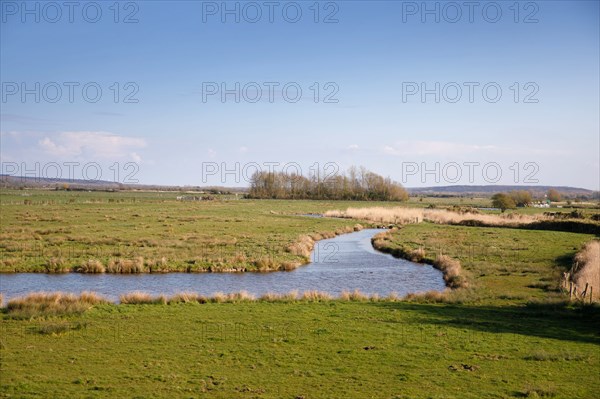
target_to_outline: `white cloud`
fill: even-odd
[[[350,150],[358,150],[359,148],[360,147],[356,144],[352,144],[348,146],[347,149]]]
[[[140,163],[142,160],[141,156],[135,152],[132,152],[130,155],[133,161],[137,163]]]
[[[118,135],[106,132],[98,132],[79,131],[75,132],[63,132],[53,137],[45,137],[38,142],[38,145],[43,152],[54,157],[77,157],[89,159],[132,159],[137,162],[141,162],[141,156],[132,150],[138,149],[146,147],[146,141],[143,139]]]

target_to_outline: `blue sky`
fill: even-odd
[[[59,1],[60,16],[48,2],[2,2],[0,65],[2,86],[1,149],[3,172],[66,177],[70,161],[76,177],[96,177],[95,173],[83,175],[87,165],[94,163],[104,179],[148,184],[244,186],[246,175],[256,168],[293,171],[298,164],[305,175],[317,169],[323,174],[358,164],[410,186],[457,184],[513,184],[567,185],[600,189],[599,1],[579,1],[501,2],[474,2],[472,20],[463,2],[427,2],[428,15],[422,2],[360,1],[319,2],[316,16],[314,2],[273,2],[273,22],[265,2],[227,2],[227,7],[240,12],[225,14],[222,2],[174,1],[120,2],[117,13],[113,2],[79,2],[71,14]],[[238,81],[240,102],[232,92],[221,99],[222,86],[234,92]],[[103,92],[93,103],[97,87]],[[298,86],[303,93],[293,102]],[[269,102],[269,84],[274,98]],[[431,90],[423,99],[422,89]],[[69,100],[69,84],[74,96]]]

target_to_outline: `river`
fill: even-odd
[[[60,291],[76,293],[83,291],[93,291],[114,301],[122,294],[134,291],[143,291],[154,295],[161,294],[171,295],[178,292],[189,291],[210,295],[216,292],[230,293],[244,290],[257,296],[268,292],[285,293],[294,290],[303,291],[312,290],[325,291],[337,297],[343,290],[352,291],[357,289],[366,294],[377,294],[384,296],[394,292],[401,296],[410,293],[434,290],[443,291],[445,286],[441,272],[429,265],[422,265],[396,258],[372,249],[371,238],[381,229],[367,229],[317,242],[313,251],[311,263],[288,272],[252,273],[181,273],[124,275],[114,274],[81,274],[77,273],[55,274],[22,273],[10,274],[0,274],[0,290],[5,300],[36,291]]]

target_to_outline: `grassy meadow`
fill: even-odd
[[[106,270],[112,262],[118,270],[119,264],[140,263],[144,271],[160,272],[173,271],[191,272],[276,270],[287,264],[296,265],[308,262],[306,254],[296,254],[288,248],[298,241],[300,236],[311,233],[337,233],[351,231],[356,222],[338,219],[321,219],[297,216],[308,213],[320,213],[339,205],[350,206],[350,202],[261,200],[178,201],[176,192],[155,193],[119,192],[111,193],[20,190],[0,192],[1,215],[0,272],[60,272],[73,271],[94,272],[88,261],[100,262]],[[390,204],[378,203],[384,207]]]
[[[560,288],[561,274],[571,268],[575,254],[596,235],[556,231],[446,225],[425,222],[403,226],[386,234],[385,248],[396,255],[417,252],[424,261],[434,262],[440,254],[459,261],[466,284],[443,295],[415,295],[404,298],[369,298],[356,294],[334,299],[315,293],[253,299],[240,294],[206,299],[188,293],[169,300],[133,294],[117,305],[87,293],[80,297],[55,295],[36,303],[30,299],[12,302],[0,312],[0,398],[66,397],[86,398],[422,398],[595,398],[600,390],[600,306],[571,302]],[[288,249],[304,234],[351,230],[358,220],[300,217],[296,215],[365,206],[395,206],[399,203],[352,203],[320,201],[228,200],[185,202],[175,200],[178,193],[97,193],[22,190],[0,192],[2,271],[47,271],[52,262],[74,269],[92,258],[107,266],[111,259],[134,260],[141,257],[145,268],[163,257],[170,270],[198,271],[227,266],[235,257],[246,270],[260,270],[260,260],[269,255],[273,264],[306,260]],[[33,242],[45,250],[26,249]],[[64,252],[72,245],[80,252]]]

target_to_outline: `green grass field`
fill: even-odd
[[[22,318],[4,308],[0,316],[0,397],[21,398],[202,398],[517,398],[521,397],[596,398],[600,388],[600,306],[569,303],[558,287],[561,272],[571,267],[572,257],[594,235],[519,229],[436,225],[424,222],[392,232],[391,246],[406,249],[424,248],[428,257],[440,252],[460,260],[470,288],[453,291],[443,303],[427,303],[426,298],[409,301],[308,301],[146,305],[97,305],[83,313]],[[0,193],[3,270],[44,271],[44,258],[24,264],[5,262],[16,257],[15,246],[35,241],[56,249],[71,243],[84,248],[97,245],[109,253],[118,242],[148,260],[165,255],[174,265],[190,265],[196,246],[207,244],[207,263],[197,262],[198,268],[211,263],[220,253],[210,243],[241,243],[248,251],[248,259],[272,243],[277,260],[294,259],[284,248],[302,234],[352,226],[357,220],[315,219],[293,215],[353,206],[386,205],[311,201],[252,201],[240,200],[186,203],[175,201],[176,193],[80,193],[33,191],[25,198],[20,191]],[[66,262],[78,263],[86,254],[80,257],[64,256]]]
[[[266,303],[147,305],[103,305],[81,315],[57,319],[25,321],[2,319],[2,384],[0,393],[3,397],[136,398],[198,398],[490,398],[529,397],[594,398],[600,388],[599,323],[598,309],[563,309],[542,305],[529,307],[419,304],[386,302],[332,302],[315,303]]]
[[[86,192],[72,192],[26,190],[22,191],[4,191],[0,193],[1,215],[0,272],[51,272],[57,263],[64,270],[73,269],[89,259],[96,259],[106,265],[110,259],[131,259],[142,257],[147,266],[162,271],[200,271],[233,268],[241,270],[275,269],[284,262],[307,262],[304,258],[286,251],[287,246],[295,242],[301,234],[334,231],[357,224],[350,220],[320,219],[297,216],[301,214],[320,212],[339,206],[350,206],[357,203],[345,202],[253,200],[225,200],[194,202],[176,200],[178,193]],[[374,203],[390,207],[394,203]]]

